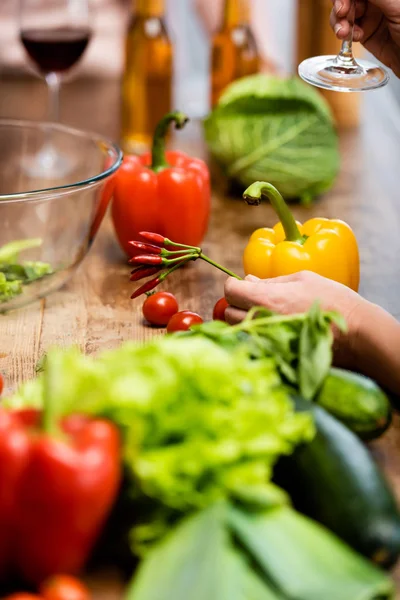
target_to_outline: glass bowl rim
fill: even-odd
[[[50,129],[80,138],[89,138],[93,141],[99,143],[104,144],[115,152],[116,157],[112,165],[100,173],[89,178],[63,185],[46,187],[40,189],[23,192],[19,192],[8,194],[0,194],[0,203],[28,201],[41,197],[43,199],[51,195],[51,198],[63,196],[82,188],[97,184],[106,179],[116,172],[122,163],[123,157],[123,153],[120,147],[108,138],[99,134],[89,131],[80,129],[59,123],[40,121],[17,119],[0,118],[0,129],[4,127],[18,128],[45,129]]]

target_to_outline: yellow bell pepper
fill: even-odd
[[[321,218],[313,218],[303,224],[296,222],[284,199],[275,187],[265,182],[255,182],[242,194],[248,204],[259,205],[262,199],[269,199],[280,220],[273,228],[260,228],[253,233],[244,251],[243,264],[246,275],[251,274],[264,279],[291,274],[305,270],[314,272],[343,284],[356,291],[359,287],[360,269],[358,243],[352,230],[344,221]]]

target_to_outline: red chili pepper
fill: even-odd
[[[156,274],[160,271],[162,267],[153,267],[141,266],[136,269],[132,271],[130,279],[132,281],[138,281]]]
[[[100,533],[118,492],[120,481],[120,442],[118,430],[108,421],[80,416],[71,416],[62,421],[62,431],[58,435],[41,430],[42,415],[38,412],[28,411],[8,412],[0,408],[0,574],[3,579],[10,570],[32,584],[39,584],[48,576],[59,573],[75,574],[82,569]]]
[[[139,234],[142,238],[147,240],[148,241],[153,243],[154,244],[165,245],[167,244],[165,243],[170,241],[165,237],[157,233],[151,232],[147,232],[142,231],[144,232],[139,232]]]
[[[207,229],[210,210],[210,177],[208,168],[204,161],[189,156],[181,152],[173,151],[165,152],[165,138],[169,125],[174,122],[177,128],[183,127],[187,119],[182,113],[177,112],[168,114],[161,120],[156,129],[153,141],[152,152],[139,157],[135,156],[126,156],[122,166],[117,173],[112,206],[112,218],[119,243],[129,257],[134,253],[130,241],[139,239],[141,231],[149,231],[160,234],[160,238],[144,238],[149,241],[161,244],[165,236],[180,243],[199,247]]]
[[[138,241],[131,241],[130,243],[132,247],[133,247],[138,250],[155,254],[162,254],[163,251],[167,253],[167,251],[158,246]]]
[[[151,255],[153,254],[145,255],[144,256],[143,254],[132,257],[129,262],[132,264],[145,265],[163,265],[165,261],[161,256],[157,255]]]
[[[134,299],[147,292],[151,291],[161,283],[162,279],[159,277],[156,278],[147,282],[141,286],[131,295],[131,299]]]

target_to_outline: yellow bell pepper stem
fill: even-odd
[[[261,201],[265,199],[269,200],[277,215],[284,229],[286,240],[300,243],[304,243],[306,237],[302,235],[292,214],[279,191],[271,184],[264,182],[255,182],[248,187],[244,193],[243,197],[249,205],[260,205]]]

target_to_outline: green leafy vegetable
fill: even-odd
[[[255,181],[268,179],[286,198],[307,201],[331,187],[337,175],[339,167],[338,139],[328,105],[318,92],[297,78],[284,79],[261,74],[237,80],[227,88],[216,108],[205,121],[205,134],[211,153],[228,177],[246,187]]]
[[[191,332],[181,335],[207,337],[212,339],[222,346],[233,349],[239,347],[253,358],[272,357],[283,379],[298,390],[305,399],[312,399],[318,391],[329,372],[333,356],[332,348],[333,340],[331,325],[335,324],[342,331],[346,331],[346,324],[341,316],[333,312],[323,312],[316,302],[308,313],[293,315],[277,315],[266,309],[256,307],[249,311],[244,321],[233,327],[221,322],[206,323],[193,327]]]
[[[234,547],[227,525],[228,506],[223,503],[219,503],[185,520],[166,537],[142,563],[125,596],[126,600],[168,600],[172,597],[176,600],[284,600],[254,573],[246,559]]]
[[[25,385],[7,404],[16,407],[26,405],[41,407],[47,388],[57,400],[57,409],[61,414],[77,410],[107,416],[119,425],[125,433],[124,459],[133,481],[133,494],[138,498],[145,496],[150,500],[135,531],[135,549],[141,552],[167,530],[170,520],[205,507],[220,499],[231,498],[249,506],[268,507],[287,502],[285,494],[271,482],[272,469],[279,456],[291,453],[297,444],[310,440],[314,434],[313,422],[307,414],[296,414],[273,361],[267,358],[253,361],[240,349],[231,352],[206,338],[184,338],[172,336],[154,340],[144,345],[130,343],[94,359],[80,354],[75,348],[68,351],[52,350],[47,354],[45,370],[36,380]]]
[[[28,284],[53,272],[50,265],[46,263],[38,261],[19,261],[19,254],[26,250],[38,247],[42,244],[42,239],[30,239],[11,242],[0,248],[0,303],[6,302],[23,293],[23,285]]]
[[[262,514],[247,514],[242,511],[233,510],[230,517],[231,525],[244,546],[265,574],[277,587],[285,597],[294,600],[381,600],[385,598],[391,598],[394,590],[393,583],[382,571],[357,554],[330,532],[318,524],[287,507],[281,507]]]

